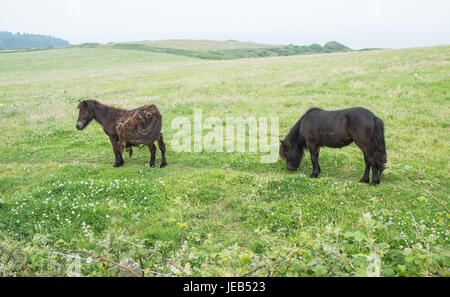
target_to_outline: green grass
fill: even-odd
[[[253,275],[293,276],[418,275],[449,275],[449,216],[448,211],[449,160],[450,46],[435,47],[399,50],[371,51],[223,61],[210,61],[177,55],[106,48],[71,48],[0,54],[0,246],[13,253],[13,257],[0,253],[0,275],[65,275],[68,262],[63,254],[79,254],[83,257],[81,275],[116,276],[120,271],[99,256],[119,262],[128,258],[141,264],[145,275],[153,276],[155,272],[174,275],[213,276],[242,275],[254,269]],[[363,105],[384,120],[387,146],[388,164],[380,186],[372,187],[357,182],[363,173],[364,164],[360,150],[353,144],[342,149],[323,148],[320,157],[322,172],[319,179],[309,179],[311,164],[307,154],[298,172],[287,172],[282,161],[272,164],[260,164],[258,153],[175,153],[171,146],[171,120],[179,116],[193,117],[194,108],[202,109],[204,118],[211,116],[278,116],[280,120],[280,135],[284,136],[303,113],[312,105],[330,110]],[[129,109],[150,102],[157,104],[164,117],[163,130],[166,139],[168,168],[148,168],[149,154],[147,149],[135,151],[133,159],[125,158],[125,166],[113,169],[114,156],[107,137],[95,121],[82,132],[75,130],[78,99],[95,98],[100,101]],[[73,250],[94,251],[92,262],[82,253]]]

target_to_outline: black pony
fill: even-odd
[[[286,168],[289,170],[297,170],[302,160],[305,146],[309,149],[314,172],[309,177],[314,178],[318,177],[321,170],[318,160],[319,152],[321,146],[340,148],[348,145],[354,141],[363,152],[366,167],[362,178],[359,182],[369,183],[369,175],[370,167],[372,167],[372,180],[371,185],[375,185],[380,183],[380,176],[385,167],[386,159],[386,149],[384,135],[384,125],[382,120],[365,108],[358,107],[340,110],[328,111],[317,108],[311,108],[302,116],[292,128],[284,140],[280,140],[280,157],[286,160]]]

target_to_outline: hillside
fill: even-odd
[[[191,40],[190,40],[168,40],[164,41],[153,41],[141,42],[119,43],[109,43],[105,45],[94,43],[87,43],[75,46],[73,47],[90,48],[110,48],[171,54],[210,60],[229,60],[247,58],[253,58],[310,54],[341,52],[351,51],[351,49],[335,41],[329,42],[322,46],[318,44],[313,44],[308,46],[286,45],[272,46],[246,42],[230,41]]]
[[[62,39],[53,37],[51,36],[34,34],[20,33],[14,33],[4,31],[0,31],[0,48],[36,48],[59,47],[69,46],[70,44],[66,41]]]
[[[0,184],[0,246],[15,257],[0,253],[1,276],[66,276],[72,259],[80,259],[80,269],[71,275],[116,276],[121,272],[113,263],[137,263],[145,276],[243,276],[450,276],[449,234],[449,114],[450,46],[395,50],[351,51],[337,54],[301,55],[215,61],[181,55],[94,45],[0,55]],[[341,149],[323,148],[320,153],[321,177],[310,180],[311,162],[307,153],[298,171],[289,172],[282,161],[266,164],[260,162],[260,152],[175,152],[173,142],[178,131],[173,120],[185,117],[193,125],[194,115],[200,110],[204,120],[210,117],[225,121],[226,117],[279,118],[279,133],[269,147],[278,150],[279,141],[306,110],[314,106],[332,110],[363,105],[384,120],[388,162],[379,187],[357,183],[365,170],[361,150],[354,144]],[[88,98],[127,109],[155,102],[163,116],[163,132],[166,143],[168,168],[149,168],[149,149],[135,149],[133,159],[124,154],[124,167],[113,168],[114,158],[109,139],[95,120],[83,132],[76,129],[78,101]],[[159,150],[155,161],[161,162]]]
[[[131,42],[130,43],[142,44],[153,47],[164,48],[185,49],[183,50],[200,51],[219,50],[230,49],[241,49],[264,48],[271,48],[279,46],[268,44],[263,44],[251,42],[244,42],[233,40],[222,41],[210,40],[177,40],[157,40],[153,41]]]

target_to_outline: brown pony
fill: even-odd
[[[151,154],[150,164],[151,168],[155,166],[156,147],[154,143],[156,140],[162,155],[162,161],[160,165],[161,168],[167,165],[165,157],[165,146],[161,132],[162,122],[162,117],[156,105],[152,104],[147,105],[131,110],[117,108],[103,104],[95,100],[85,100],[79,102],[78,106],[79,112],[79,116],[76,125],[77,130],[82,130],[94,119],[102,126],[105,133],[109,136],[115,156],[115,160],[114,167],[119,167],[123,165],[124,161],[122,156],[123,148],[125,146],[131,158],[132,154],[132,147],[148,146]]]
[[[328,111],[317,108],[311,108],[303,115],[291,129],[287,136],[281,141],[279,152],[281,158],[286,160],[286,168],[289,170],[297,170],[302,160],[303,156],[304,148],[308,148],[313,167],[313,171],[310,177],[317,178],[321,170],[318,160],[320,148],[324,146],[335,148],[340,148],[348,145],[354,141],[363,153],[365,162],[365,169],[364,174],[360,182],[365,183],[369,183],[369,174],[371,166],[372,168],[372,179],[371,184],[375,185],[380,183],[380,176],[385,167],[386,159],[386,150],[384,134],[384,125],[382,120],[365,108],[358,107],[347,109]]]

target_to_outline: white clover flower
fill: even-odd
[[[369,213],[364,213],[363,216],[365,219],[371,219],[371,214]]]

